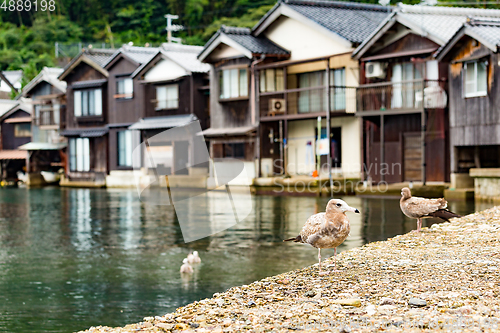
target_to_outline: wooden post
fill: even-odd
[[[384,120],[384,115],[381,115],[380,118],[380,169],[379,167],[380,179],[381,181],[385,181],[385,177],[386,176],[381,173],[382,165],[384,163],[385,159],[385,145],[384,128],[384,124],[385,118]]]
[[[326,94],[327,98],[326,119],[326,134],[328,143],[327,162],[330,190],[330,196],[332,196],[333,188],[333,184],[331,168],[332,168],[331,161],[331,119],[330,121],[331,113],[331,94],[330,83],[331,85],[330,78],[330,70],[329,59],[327,59],[326,70]]]
[[[425,156],[426,152],[426,114],[425,107],[421,113],[421,153],[422,173],[422,180],[424,186],[426,183],[426,160]]]

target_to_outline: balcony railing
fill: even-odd
[[[395,82],[386,82],[362,85],[357,88],[357,113],[403,112],[422,112],[424,108],[431,109],[445,108],[447,104],[446,82],[437,80],[423,80],[414,80]]]
[[[306,116],[311,114],[326,113],[329,107],[331,113],[354,113],[356,110],[356,87],[334,86],[330,86],[330,95],[328,99],[327,86],[289,89],[277,92],[259,92],[259,99],[260,117],[288,116],[298,116],[302,115]]]
[[[40,110],[40,112],[37,124],[40,126],[52,126],[59,125],[59,120],[57,116],[56,118],[55,112],[52,110]]]

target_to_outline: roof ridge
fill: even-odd
[[[496,17],[500,17],[500,10],[496,9],[484,9],[480,8],[460,7],[437,7],[431,6],[413,5],[409,5],[398,3],[397,8],[398,12],[405,13],[421,14],[438,15],[447,15],[466,16],[470,16],[472,15],[477,16]]]
[[[469,17],[466,23],[467,24],[471,26],[500,26],[500,17],[498,18],[491,17],[487,18],[479,17]]]
[[[336,7],[343,8],[341,7],[357,10],[366,10],[379,11],[386,12],[390,6],[385,6],[373,4],[353,2],[348,1],[330,0],[280,0],[283,4],[314,6],[319,7]]]
[[[222,25],[220,29],[222,33],[231,34],[250,35],[252,29],[243,27],[238,27]]]

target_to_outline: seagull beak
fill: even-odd
[[[358,213],[360,213],[358,209],[351,207],[350,206],[347,210],[351,212]]]

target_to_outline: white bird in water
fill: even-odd
[[[291,241],[308,244],[318,249],[319,271],[320,276],[330,273],[321,271],[321,249],[328,248],[334,248],[334,264],[336,270],[336,264],[335,260],[337,247],[342,244],[349,234],[350,230],[350,224],[345,212],[350,211],[350,212],[359,213],[358,209],[351,207],[341,199],[331,199],[326,206],[326,212],[315,214],[308,218],[300,233],[297,237],[284,240],[285,241]]]
[[[189,263],[192,264],[197,264],[201,262],[201,258],[199,256],[198,251],[194,251],[193,253],[188,254],[188,256],[187,258]]]
[[[443,198],[433,199],[429,199],[418,197],[412,197],[410,189],[405,187],[401,191],[400,207],[403,213],[408,217],[417,219],[417,232],[420,232],[423,218],[438,217],[446,221],[454,217],[462,217],[446,209],[447,207],[447,201]]]
[[[191,265],[189,263],[187,258],[183,259],[183,264],[180,269],[180,273],[185,273],[189,274],[193,273],[193,269]]]

